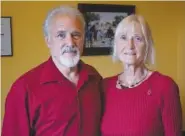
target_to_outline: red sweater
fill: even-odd
[[[99,132],[99,128],[101,111],[101,106],[99,82],[101,79],[101,77],[94,68],[82,62],[81,61],[80,66],[79,81],[77,87],[75,86],[64,77],[55,66],[51,58],[50,59],[37,67],[28,72],[22,76],[13,84],[9,93],[6,99],[6,106],[4,119],[3,121],[2,136],[97,136]]]
[[[181,136],[182,117],[182,113],[178,87],[176,83],[169,77],[161,74],[158,72],[154,72],[150,77],[141,84],[135,88],[123,89],[116,89],[116,83],[118,76],[111,77],[104,79],[103,83],[104,91],[104,113],[101,126],[102,136]]]

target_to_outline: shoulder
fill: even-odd
[[[155,80],[156,80],[164,87],[177,86],[177,84],[173,78],[167,75],[163,74],[159,72],[156,72]]]
[[[82,64],[84,68],[85,68],[89,75],[91,75],[97,78],[102,80],[102,76],[101,75],[97,70],[96,68],[88,64],[84,63]]]
[[[27,87],[28,89],[29,84],[36,83],[39,81],[39,78],[41,74],[41,72],[44,67],[46,62],[42,63],[38,65],[35,67],[34,67],[23,74],[15,80],[11,86],[10,93],[13,92],[20,93],[18,92],[23,93],[22,90],[26,90]]]
[[[29,82],[31,79],[31,81],[35,81],[39,80],[39,76],[40,77],[45,66],[47,62],[44,62],[36,66],[29,70],[18,78],[18,80],[25,81],[25,82]]]
[[[118,77],[118,75],[114,75],[114,76],[107,77],[102,80],[102,85],[104,90],[108,90],[106,89],[114,87],[116,86],[116,82]]]
[[[177,84],[173,78],[167,75],[163,74],[159,72],[155,72],[155,75],[152,80],[155,84],[155,85],[159,87],[160,91],[162,91],[162,93],[171,93],[169,92],[174,93],[178,93],[179,89]]]

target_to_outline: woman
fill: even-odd
[[[115,36],[115,41],[113,57],[119,60],[123,63],[124,72],[121,73],[115,76],[104,79],[103,83],[104,97],[104,114],[102,118],[102,122],[101,127],[102,136],[181,136],[182,117],[180,100],[178,87],[172,78],[157,71],[152,71],[147,68],[150,64],[154,64],[154,52],[152,38],[151,33],[149,27],[147,23],[142,16],[134,15],[130,15],[122,20],[118,25],[116,29]]]

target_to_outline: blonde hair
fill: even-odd
[[[150,65],[154,65],[155,63],[155,51],[153,45],[153,40],[150,28],[148,24],[144,18],[143,16],[139,15],[131,14],[133,15],[130,15],[123,19],[118,25],[116,29],[114,38],[113,55],[113,60],[115,61],[119,60],[119,59],[117,55],[116,50],[115,40],[119,33],[123,31],[123,28],[127,26],[129,24],[135,22],[133,23],[138,23],[140,25],[144,38],[146,46],[146,49],[144,63],[150,66]]]

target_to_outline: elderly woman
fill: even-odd
[[[134,15],[130,15],[122,20],[118,25],[115,34],[115,41],[113,57],[117,59],[123,63],[123,67],[124,71],[116,76],[105,78],[103,82],[104,98],[104,114],[102,118],[102,122],[101,127],[102,136],[181,136],[182,117],[180,100],[178,87],[174,80],[168,76],[156,71],[148,70],[150,69],[146,66],[150,66],[150,64],[154,64],[154,51],[152,37],[149,26],[142,16]]]

